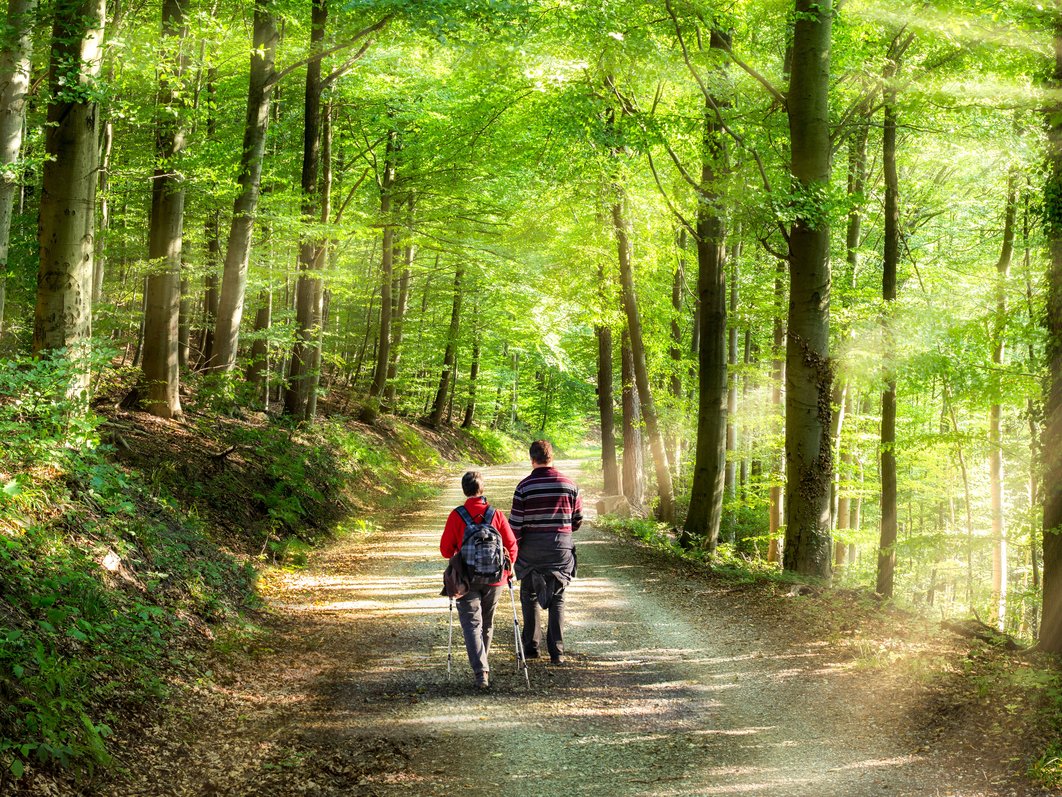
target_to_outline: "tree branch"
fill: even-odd
[[[371,26],[363,29],[350,38],[338,44],[300,60],[274,74],[271,80],[266,83],[264,87],[267,90],[273,87],[281,80],[296,70],[313,62],[352,46],[361,39],[385,27],[391,20],[394,14],[387,14]]]

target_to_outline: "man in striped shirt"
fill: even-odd
[[[576,558],[572,535],[582,524],[582,511],[579,490],[573,481],[554,468],[552,446],[547,440],[536,440],[530,447],[532,473],[519,483],[514,493],[509,521],[520,547],[514,573],[521,581],[520,593],[524,627],[522,633],[524,652],[528,659],[539,658],[541,643],[540,610],[548,610],[547,647],[553,665],[563,664],[563,633],[564,591],[576,572]]]

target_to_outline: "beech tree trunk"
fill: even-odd
[[[462,300],[462,284],[465,268],[463,261],[456,267],[451,318],[447,338],[444,359],[438,387],[429,418],[429,423],[435,427],[441,426],[446,408],[448,394],[450,387],[452,370],[456,360],[456,351],[460,327],[460,319]]]
[[[737,260],[733,259],[730,265],[729,281],[730,285],[729,295],[728,350],[727,362],[728,370],[728,379],[726,423],[725,434],[726,461],[724,487],[724,494],[731,499],[736,495],[737,479],[737,440],[736,417],[738,386],[736,374],[736,368],[738,361],[738,332],[736,321],[739,297]]]
[[[829,228],[825,208],[817,217],[798,216],[789,233],[790,287],[787,344],[786,435],[786,540],[783,563],[786,570],[827,579],[831,574],[830,489],[832,468],[830,434],[832,370],[829,358],[829,307],[830,297]],[[788,101],[792,171],[800,191],[811,192],[825,188],[829,184],[831,151],[828,108],[830,43],[833,14],[832,0],[795,0],[792,73]]]
[[[113,121],[109,118],[102,123],[100,153],[100,163],[98,184],[99,200],[99,214],[93,280],[93,305],[97,305],[101,298],[106,269],[108,246],[108,237],[111,221],[109,192],[110,184],[110,166],[113,150]]]
[[[685,283],[686,259],[686,229],[682,228],[677,238],[677,245],[679,252],[678,261],[672,282],[672,316],[670,326],[672,344],[670,350],[673,369],[670,379],[670,392],[677,411],[680,406],[683,398],[683,390],[680,366],[682,359],[682,328],[680,322],[683,315],[683,291]],[[680,480],[683,440],[682,435],[683,425],[676,421],[671,430],[665,437],[669,462],[671,466],[672,476],[676,481]]]
[[[55,0],[49,76],[52,100],[49,105],[39,217],[39,270],[34,321],[33,352],[69,347],[72,353],[91,336],[92,291],[98,156],[98,109],[93,88],[99,74],[105,15],[105,0]],[[88,388],[89,374],[87,365],[80,370],[70,386],[71,395],[84,395]]]
[[[612,204],[612,214],[618,249],[623,308],[627,319],[635,380],[655,468],[660,503],[658,514],[661,521],[670,524],[675,523],[674,493],[662,435],[650,387],[641,326],[641,321],[634,284],[629,229],[622,201]]]
[[[384,223],[380,285],[381,289],[380,317],[374,374],[369,391],[369,400],[362,419],[370,423],[376,415],[376,398],[384,392],[389,368],[391,339],[394,242],[394,228],[391,218],[393,194],[396,178],[396,155],[398,147],[397,130],[388,130],[383,174],[381,182],[381,217]]]
[[[289,364],[284,396],[284,413],[300,420],[307,420],[309,391],[311,387],[311,371],[318,313],[317,302],[323,246],[321,239],[307,231],[299,249],[299,271],[295,293],[295,340]],[[322,66],[320,57],[307,63],[304,98],[303,154],[301,183],[302,195],[301,211],[304,222],[309,225],[318,223],[321,204],[320,169],[322,116],[321,109],[322,83]],[[328,12],[327,0],[313,0],[311,14],[310,53],[318,53],[323,47]]]
[[[477,380],[480,362],[480,334],[478,328],[474,336],[472,352],[472,360],[469,377],[469,397],[461,427],[466,429],[471,428],[474,418],[476,406],[476,394]],[[473,313],[478,316],[478,311]]]
[[[899,218],[898,181],[896,165],[896,141],[897,123],[895,107],[895,93],[887,88],[884,93],[883,159],[885,189],[885,199],[882,294],[885,306],[882,323],[883,339],[883,364],[885,389],[882,394],[880,461],[881,485],[881,519],[876,580],[876,592],[885,597],[893,597],[896,555],[895,546],[897,535],[897,481],[895,452],[896,432],[896,379],[892,364],[894,349],[891,310],[895,301],[900,238]]]
[[[215,352],[208,364],[209,369],[226,372],[233,368],[236,358],[247,284],[247,275],[255,215],[257,210],[266,138],[271,115],[270,104],[275,74],[275,54],[279,37],[273,12],[273,0],[255,0],[252,45],[246,114],[236,197],[228,237],[217,316],[217,325],[214,338]]]
[[[689,509],[680,541],[685,547],[697,542],[709,552],[718,544],[726,473],[727,414],[727,332],[725,242],[725,222],[719,208],[721,195],[719,185],[729,171],[723,128],[714,109],[718,102],[705,100],[704,115],[704,133],[697,219],[698,291],[700,329],[698,359],[699,378],[696,451]],[[712,48],[722,47],[724,43],[719,32],[712,30]]]
[[[384,404],[393,409],[395,401],[396,381],[401,354],[405,322],[408,306],[412,266],[415,256],[415,248],[412,237],[415,206],[415,200],[411,193],[408,202],[408,231],[403,246],[403,270],[399,280],[398,298],[394,306],[391,328],[390,360],[387,372],[387,382],[384,392]]]
[[[777,260],[774,290],[775,309],[772,328],[772,388],[771,403],[775,417],[781,417],[784,393],[785,375],[784,347],[785,343],[785,261]],[[781,557],[782,542],[779,535],[784,516],[784,497],[785,461],[784,456],[774,459],[771,469],[771,485],[769,495],[769,525],[768,562],[779,562]]]
[[[621,375],[623,435],[622,486],[623,494],[634,507],[642,507],[645,492],[642,430],[642,423],[639,399],[635,383],[633,357],[628,333],[625,328],[621,337]]]
[[[1003,444],[1001,422],[1002,412],[1000,397],[1003,388],[1002,369],[1004,363],[1007,314],[1006,292],[1014,249],[1017,202],[1016,197],[1016,175],[1012,170],[1008,176],[1004,218],[1003,240],[1000,255],[996,265],[996,315],[993,332],[994,396],[989,415],[989,457],[991,514],[993,539],[992,610],[997,629],[1004,631],[1008,586],[1007,581],[1007,541],[1003,510]]]
[[[6,24],[0,44],[0,167],[4,167],[0,176],[0,337],[3,333],[4,325],[9,242],[14,199],[20,183],[15,166],[19,160],[25,123],[26,101],[29,92],[36,0],[9,0]]]
[[[622,488],[616,448],[615,431],[613,359],[612,331],[608,324],[603,321],[594,328],[597,342],[597,379],[596,390],[601,432],[602,467],[605,495],[619,495]],[[605,269],[602,262],[598,271],[599,288],[603,309],[611,305]]]
[[[203,323],[197,369],[205,368],[214,358],[216,324],[219,306],[219,276],[218,271],[221,260],[221,246],[220,241],[221,217],[220,208],[213,207],[207,212],[204,224],[204,231],[207,249],[206,264],[207,273],[204,277]],[[207,103],[207,138],[213,140],[217,134],[216,95],[217,71],[216,66],[210,66],[207,71],[206,85]]]
[[[597,398],[601,430],[604,491],[606,495],[620,495],[621,488],[615,440],[613,380],[613,349],[611,328],[604,324],[600,324],[595,329],[597,341]]]
[[[186,13],[181,0],[164,0],[162,11],[162,60],[167,68],[159,74],[159,112],[156,124],[156,163],[152,187],[148,256],[151,263],[145,289],[145,314],[142,362],[143,379],[140,389],[140,404],[146,411],[159,417],[172,418],[181,414],[179,393],[180,351],[181,258],[185,194],[183,177],[178,171],[176,161],[185,145],[183,82],[187,64],[183,49],[186,32]]]
[[[269,345],[265,334],[271,327],[272,294],[265,290],[260,294],[259,306],[256,315],[254,326],[255,338],[252,344],[250,360],[245,376],[247,381],[256,386],[256,393],[261,396],[265,409],[269,408],[269,399],[268,380],[270,364],[269,359]]]

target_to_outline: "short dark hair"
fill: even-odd
[[[483,489],[483,477],[480,471],[467,471],[462,477],[461,483],[464,494],[468,497],[473,497],[480,494]]]
[[[530,447],[530,459],[536,464],[544,465],[550,463],[553,458],[553,451],[551,443],[547,440],[535,440]]]

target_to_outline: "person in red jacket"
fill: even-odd
[[[493,634],[493,621],[496,607],[510,573],[506,572],[500,581],[482,589],[474,589],[456,601],[467,653],[474,674],[477,688],[489,688],[489,670],[488,655]],[[463,506],[475,522],[482,522],[489,504],[483,496],[483,475],[477,471],[467,471],[462,478],[462,489],[467,498]],[[455,508],[447,518],[440,544],[440,551],[443,557],[448,559],[461,550],[466,524]],[[490,524],[499,531],[510,562],[515,562],[517,555],[517,542],[508,521],[503,513],[495,509]]]

